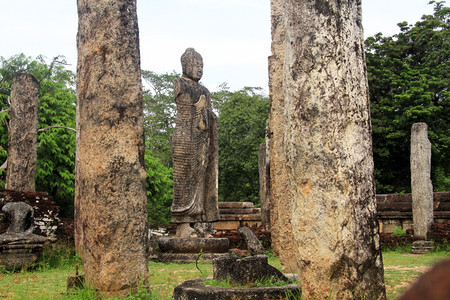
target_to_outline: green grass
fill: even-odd
[[[85,289],[80,291],[77,295],[66,295],[66,283],[68,276],[75,275],[75,266],[79,263],[79,259],[67,248],[62,247],[52,249],[47,255],[43,262],[39,264],[35,270],[14,272],[0,272],[0,299],[96,299],[97,295],[95,291]],[[422,255],[414,255],[399,251],[383,251],[383,258],[385,270],[385,276],[387,295],[387,299],[395,299],[403,293],[408,287],[413,282],[432,265],[441,260],[450,258],[448,247],[444,247],[440,252]],[[195,263],[183,264],[149,262],[149,275],[151,295],[142,290],[127,299],[171,299],[171,295],[175,286],[186,280],[208,277],[212,277],[212,265],[207,263],[198,263],[198,269]],[[270,264],[280,269],[279,258],[271,256],[268,260]],[[53,256],[60,256],[60,261]]]
[[[385,275],[385,279],[387,298],[390,299],[395,299],[404,293],[407,289],[419,276],[427,271],[429,267],[444,259],[450,259],[450,253],[447,251],[441,251],[429,254],[419,255],[411,254],[407,252],[402,253],[397,251],[387,251],[383,253],[383,259]]]

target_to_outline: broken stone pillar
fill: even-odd
[[[376,214],[368,88],[365,66],[360,1],[272,0],[272,56],[270,60],[269,75],[271,79],[270,144],[271,200],[279,217],[283,212],[291,223],[300,284],[305,299],[385,299],[384,277]]]
[[[11,119],[9,124],[8,139],[8,156],[6,182],[6,189],[31,192],[35,192],[35,178],[37,162],[37,140],[39,83],[31,74],[17,73],[14,77],[12,82],[10,115]]]
[[[75,197],[75,239],[76,247],[82,259],[86,284],[104,294],[121,297],[128,294],[139,285],[146,284],[148,273],[146,249],[147,241],[147,200],[145,187],[143,113],[138,24],[136,12],[136,1],[132,0],[107,1],[103,0],[78,0],[79,25],[77,39],[78,55],[77,78],[77,138]]]
[[[411,170],[412,209],[413,210],[414,236],[426,239],[428,230],[431,226],[433,222],[433,186],[430,178],[431,170],[431,144],[428,138],[428,127],[426,123],[416,123],[412,125],[411,132],[411,154],[410,158]]]
[[[284,272],[294,272],[297,262],[295,255],[291,224],[290,222],[292,217],[290,200],[287,196],[289,183],[284,146],[284,134],[286,121],[284,113],[284,99],[283,64],[285,53],[286,42],[285,37],[285,23],[281,21],[283,17],[283,8],[282,1],[271,1],[271,8],[272,32],[272,54],[269,58],[269,93],[271,105],[267,136],[269,142],[270,192],[269,196],[271,204],[270,207],[270,227],[273,251],[279,256]]]

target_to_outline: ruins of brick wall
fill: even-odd
[[[214,230],[236,230],[243,226],[252,227],[257,227],[261,226],[261,208],[255,208],[253,202],[218,202],[219,209],[220,219],[221,220],[214,222]]]
[[[395,227],[400,227],[404,230],[413,229],[412,194],[380,194],[376,195],[377,203],[377,215],[380,227],[380,233],[392,233]],[[450,192],[435,192],[433,195],[433,206],[434,224],[445,224],[450,221]]]
[[[60,225],[59,208],[48,193],[44,192],[26,192],[11,190],[0,190],[0,230],[0,234],[5,232],[9,225],[9,216],[5,213],[1,211],[1,209],[7,202],[25,202],[34,208],[34,223],[35,227],[34,234],[50,237],[55,235],[57,230]]]

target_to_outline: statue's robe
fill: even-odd
[[[218,124],[217,117],[212,110],[209,90],[199,83],[188,78],[183,77],[175,79],[174,84],[175,100],[177,107],[177,120],[173,135],[173,202],[171,210],[173,223],[185,223],[212,222],[219,219],[218,204]]]

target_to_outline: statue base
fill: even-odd
[[[430,241],[421,240],[413,242],[412,249],[412,254],[421,254],[432,253],[434,250],[434,245],[433,241]]]
[[[199,279],[186,281],[174,288],[172,299],[182,299],[186,300],[193,299],[210,299],[212,294],[215,300],[236,299],[286,299],[288,298],[299,299],[301,295],[301,291],[298,284],[292,284],[281,286],[264,287],[244,288],[231,288],[204,285],[204,281],[214,279],[212,278]]]
[[[229,241],[227,238],[183,238],[161,237],[157,239],[158,246],[161,252],[158,258],[159,261],[168,262],[187,263],[199,261],[202,262],[210,262],[217,257],[228,255]]]
[[[2,234],[0,237],[0,265],[8,271],[12,271],[24,269],[31,267],[40,260],[43,250],[43,246],[47,239],[44,237],[33,234],[22,235]]]

